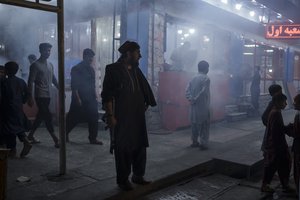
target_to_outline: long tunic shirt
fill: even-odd
[[[117,62],[106,67],[103,85],[103,90],[101,94],[103,104],[109,101],[114,101],[114,114],[117,121],[116,127],[114,129],[115,143],[115,147],[126,150],[131,150],[142,147],[148,147],[148,141],[145,117],[145,107],[149,105],[154,106],[156,105],[151,89],[147,81],[141,71],[138,67],[133,67],[132,69],[128,69],[125,65],[120,62]]]
[[[260,83],[261,79],[260,75],[258,71],[257,70],[254,74],[254,75],[252,79],[251,85],[250,87],[251,93],[258,95],[259,95],[260,91]]]
[[[278,153],[287,152],[285,151],[288,147],[287,142],[285,136],[286,133],[288,133],[289,129],[286,125],[285,127],[283,120],[282,115],[280,110],[273,108],[270,113],[268,119],[267,129],[266,132],[266,139],[264,147],[267,152],[276,153]]]
[[[97,118],[98,112],[98,106],[96,98],[95,81],[95,72],[93,68],[91,66],[84,62],[80,62],[80,63],[73,67],[71,71],[71,83],[72,95],[72,99],[69,112],[72,113],[82,120],[79,121],[87,121],[88,118]],[[76,90],[82,103],[81,107],[78,103],[76,95]]]
[[[25,116],[23,110],[23,104],[27,101],[28,95],[27,86],[24,80],[19,78],[15,76],[9,76],[8,78],[4,79],[1,86],[2,100],[2,111],[1,115],[3,115],[3,126],[2,126],[4,135],[5,134],[13,134],[17,135],[18,134],[23,133],[26,131],[25,124]]]
[[[190,119],[192,123],[196,123],[199,124],[208,119],[209,119],[210,110],[210,80],[209,78],[206,74],[200,73],[192,79],[188,85],[186,91],[186,97],[190,102],[191,103],[190,110]]]

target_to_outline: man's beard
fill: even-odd
[[[139,61],[135,61],[134,60],[130,61],[130,64],[134,67],[138,67],[139,65]]]

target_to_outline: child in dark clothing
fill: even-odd
[[[263,113],[262,117],[262,121],[265,126],[267,126],[267,123],[269,114],[271,111],[274,105],[274,104],[271,99],[267,107]],[[282,94],[282,88],[281,86],[277,84],[274,84],[272,85],[268,88],[270,96],[272,97],[277,94]],[[266,129],[264,135],[264,136],[261,148],[261,149],[264,153],[264,149],[266,137]]]
[[[263,192],[274,192],[274,189],[269,186],[277,170],[279,176],[283,191],[284,192],[290,192],[294,191],[289,187],[289,179],[291,164],[291,160],[289,151],[285,136],[285,134],[288,134],[290,130],[290,126],[285,126],[283,120],[281,112],[286,106],[288,104],[286,103],[287,97],[283,94],[274,95],[272,99],[273,107],[270,112],[268,118],[265,143],[264,148],[264,173],[262,185],[261,190]]]
[[[298,195],[299,193],[299,183],[300,165],[300,94],[299,94],[294,97],[294,108],[297,112],[294,118],[294,122],[293,137],[294,138],[293,142],[292,149],[294,156],[294,176],[295,184],[297,187]]]
[[[26,156],[29,152],[32,146],[29,141],[25,133],[26,130],[24,122],[25,122],[25,115],[23,111],[23,105],[27,100],[28,95],[27,88],[25,81],[15,76],[19,68],[17,63],[12,61],[5,64],[5,70],[7,77],[2,81],[1,88],[1,113],[3,117],[2,120],[2,135],[7,148],[10,149],[10,156],[15,158],[16,152],[16,135],[23,144],[23,148],[20,157]]]

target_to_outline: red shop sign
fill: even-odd
[[[300,24],[285,25],[281,24],[270,24],[266,26],[265,35],[266,38],[271,39],[280,39],[284,38],[285,39],[300,38]]]

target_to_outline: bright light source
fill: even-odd
[[[221,0],[222,3],[227,4],[229,2],[226,0]]]
[[[184,32],[182,30],[178,30],[177,32],[178,34],[182,34]]]
[[[250,11],[249,14],[252,18],[255,14],[255,12],[254,11]]]
[[[186,33],[185,35],[184,33],[184,37],[188,37],[190,35]]]
[[[274,71],[271,69],[267,70],[271,73]]]
[[[253,55],[253,53],[248,52],[250,53],[246,52],[242,54],[245,55]]]
[[[210,40],[210,38],[208,36],[204,35],[203,38],[204,43],[205,42],[209,42]]]
[[[261,22],[265,22],[266,20],[266,16],[259,16],[259,21]]]
[[[277,13],[277,18],[280,19],[282,18],[282,15],[279,13]]]
[[[194,34],[195,33],[195,29],[189,29],[189,33]]]
[[[242,8],[242,4],[236,4],[235,7],[238,11],[239,10]]]
[[[266,50],[265,51],[265,52],[270,53],[274,52],[274,50],[272,49],[268,49]]]
[[[186,38],[182,37],[181,36],[181,40],[184,40]]]
[[[105,38],[103,38],[103,42],[107,42],[107,39]]]
[[[252,44],[245,44],[244,47],[251,48],[256,47],[254,46],[258,47],[258,45]]]

